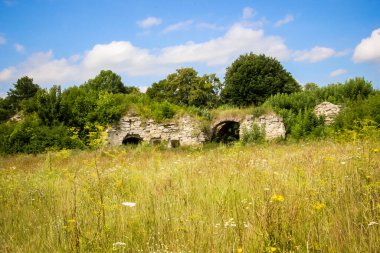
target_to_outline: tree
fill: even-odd
[[[10,89],[8,93],[8,97],[13,108],[15,109],[19,109],[21,100],[22,101],[31,98],[35,95],[40,88],[38,85],[33,83],[33,79],[26,76],[25,76],[21,78],[17,80],[17,81],[14,85],[14,89]]]
[[[233,62],[231,66],[227,68],[225,79],[225,86],[221,94],[224,102],[239,106],[247,106],[253,104],[262,104],[269,96],[279,93],[285,93],[287,94],[301,90],[300,86],[291,75],[290,73],[285,70],[278,60],[264,55],[256,55],[252,53],[249,54],[241,55],[238,59]]]
[[[304,91],[314,91],[318,89],[320,87],[316,84],[311,82],[307,83],[304,85]]]
[[[15,112],[12,108],[8,97],[4,99],[0,97],[0,123],[9,119]]]
[[[179,69],[178,68],[176,73],[169,74],[166,79],[165,79],[153,84],[152,87],[148,88],[146,94],[151,98],[160,101],[166,100],[177,105],[187,106],[210,107],[215,107],[219,100],[219,94],[222,86],[220,81],[215,74],[199,76],[197,72],[192,68],[183,68]]]
[[[97,91],[95,92],[104,91],[115,94],[118,93],[128,93],[128,91],[133,91],[126,88],[121,80],[121,77],[110,70],[101,70],[101,71],[94,79],[90,79],[85,83],[83,85],[84,88],[90,91]]]

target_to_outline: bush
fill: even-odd
[[[245,132],[244,133],[241,139],[241,140],[243,144],[252,143],[261,143],[265,141],[265,133],[264,129],[260,128],[257,124],[254,124],[250,130]]]

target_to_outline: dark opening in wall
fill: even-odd
[[[150,143],[152,145],[160,145],[161,143],[161,138],[151,138]]]
[[[124,137],[122,144],[125,145],[137,145],[141,143],[142,139],[139,135],[135,134],[128,134],[128,135]]]
[[[170,146],[170,148],[176,148],[180,146],[180,141],[178,140],[170,140],[170,144],[169,142]]]
[[[223,121],[225,122],[221,122],[216,126],[214,127],[212,141],[226,143],[234,142],[239,140],[239,129],[240,125],[239,122],[231,121]]]

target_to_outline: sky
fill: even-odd
[[[84,83],[88,79],[93,78],[102,70],[111,70],[121,76],[125,85],[138,87],[143,91],[153,83],[165,78],[169,74],[183,67],[193,67],[200,75],[215,73],[223,80],[227,67],[242,54],[250,53],[263,54],[278,59],[284,67],[301,84],[313,82],[323,86],[333,83],[342,82],[355,77],[362,77],[371,82],[375,88],[380,89],[380,0],[356,0],[236,0],[232,1],[224,0],[168,0],[164,1],[128,0],[0,0],[0,96],[6,96],[7,92],[19,78],[27,75],[43,88],[60,85],[64,88]]]

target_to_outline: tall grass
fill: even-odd
[[[380,143],[375,141],[348,143],[324,141],[282,145],[276,144],[242,146],[162,150],[158,147],[147,147],[108,149],[101,151],[63,151],[35,156],[21,155],[0,157],[0,252],[205,252],[379,252],[380,238]],[[123,205],[122,202],[134,202],[136,206]]]

